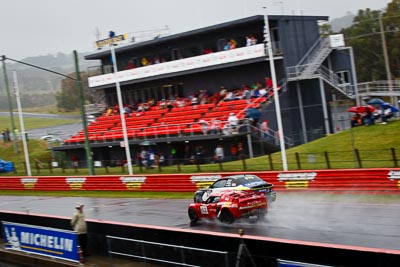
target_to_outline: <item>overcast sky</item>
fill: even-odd
[[[118,34],[139,32],[145,30],[163,29],[168,24],[170,34],[182,32],[249,16],[263,13],[262,7],[266,6],[269,14],[304,15],[321,15],[328,16],[332,19],[343,16],[348,12],[355,14],[358,10],[367,8],[376,9],[385,8],[391,0],[199,0],[195,1],[187,0],[11,0],[0,0],[1,5],[0,22],[0,32],[2,36],[0,44],[0,55],[5,55],[11,58],[22,59],[29,56],[34,56],[61,53],[70,53],[74,50],[81,52],[94,51],[93,43],[96,39],[97,28],[101,38],[106,38],[109,31],[112,30]]]

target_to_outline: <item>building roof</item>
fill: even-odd
[[[256,15],[254,16],[248,17],[236,20],[214,25],[202,28],[180,33],[167,36],[147,41],[135,43],[125,44],[118,45],[115,49],[116,53],[119,53],[147,46],[184,38],[213,31],[222,31],[228,28],[232,28],[238,25],[246,24],[256,22],[264,22],[264,15]],[[307,20],[324,21],[328,20],[328,16],[297,16],[275,15],[268,16],[270,21],[285,20]],[[102,50],[98,50],[85,56],[85,60],[97,60],[107,56],[111,53],[109,48],[103,48]]]

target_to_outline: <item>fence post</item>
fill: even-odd
[[[295,152],[295,155],[298,169],[301,170],[301,166],[300,157],[298,152]]]
[[[268,154],[268,157],[270,166],[270,170],[274,170],[273,162],[271,154]]]
[[[52,164],[51,162],[48,162],[48,166],[50,173],[53,173]]]
[[[65,173],[65,163],[66,162],[62,161],[60,163],[61,170],[62,168],[62,173]]]
[[[200,163],[199,165],[199,161],[197,158],[195,161],[197,167],[197,171],[200,172],[201,172]]]
[[[39,164],[37,160],[35,160],[35,166],[37,173],[41,174],[40,173],[40,168]],[[24,163],[25,171],[27,168],[26,162],[25,161]]]
[[[354,151],[358,165],[359,168],[362,168],[362,164],[359,152],[360,151],[356,148],[355,150],[354,148]]]
[[[223,169],[222,161],[220,161],[218,162],[220,171],[224,170]]]
[[[13,161],[12,163],[14,167],[14,174],[17,174],[17,170],[16,165]]]
[[[391,148],[391,152],[393,161],[394,163],[394,167],[398,167],[397,159],[396,154],[395,148]]]
[[[243,170],[247,170],[247,167],[245,158],[244,154],[241,154],[240,157],[242,161],[243,166]]]
[[[331,168],[328,152],[326,151],[324,151],[324,154],[327,166],[327,169],[331,169]]]

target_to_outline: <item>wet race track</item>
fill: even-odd
[[[22,197],[0,196],[0,210],[4,210],[63,216],[71,216],[74,211],[74,207],[77,202],[85,203],[85,216],[89,219],[172,227],[186,229],[204,230],[231,233],[237,233],[239,229],[244,229],[246,235],[262,236],[275,238],[343,245],[385,249],[400,250],[400,195],[392,196],[390,201],[383,203],[367,200],[361,200],[356,197],[336,196],[327,197],[322,194],[314,195],[278,193],[278,199],[270,208],[266,220],[262,222],[256,222],[244,220],[227,225],[216,222],[204,221],[194,226],[190,226],[187,214],[187,207],[191,200],[187,199],[170,200],[170,199],[100,198],[44,197]]]

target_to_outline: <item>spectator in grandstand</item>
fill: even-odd
[[[255,37],[254,35],[250,35],[251,43],[251,45],[256,45],[258,41]]]
[[[153,62],[153,64],[160,64],[160,61],[158,57],[154,57]]]
[[[241,99],[245,99],[247,103],[250,103],[251,95],[250,88],[246,85],[243,84],[242,87],[242,95]]]
[[[171,111],[174,106],[174,101],[172,100],[167,100],[166,102],[166,106],[168,110],[168,112],[172,112]]]
[[[252,45],[251,38],[250,36],[245,36],[246,42],[246,47],[251,46]]]
[[[226,102],[228,101],[232,101],[235,100],[234,94],[232,90],[229,90],[225,95],[224,99],[222,100]]]
[[[237,45],[237,43],[234,39],[230,39],[229,44],[229,50],[235,49]]]
[[[208,122],[202,119],[199,121],[199,123],[201,126],[202,131],[205,136],[207,133],[208,128],[209,124]]]
[[[224,159],[224,151],[222,145],[218,145],[215,150],[214,158],[217,163],[219,163],[223,161]]]
[[[216,119],[212,119],[209,129],[209,133],[212,134],[216,134],[220,133],[220,122],[217,120]]]
[[[197,96],[198,95],[193,94],[195,95],[192,95],[191,100],[191,105],[190,103],[191,106],[198,105],[199,104],[199,100]]]
[[[176,100],[176,106],[179,107],[185,107],[186,105],[186,100],[185,102],[184,98],[181,98],[177,97]]]
[[[230,113],[228,119],[229,124],[232,130],[232,132],[236,132],[237,130],[237,128],[239,121],[238,117],[234,114],[236,113]]]
[[[265,80],[266,87],[267,89],[271,89],[273,87],[273,83],[271,78],[270,77],[266,77]]]
[[[129,60],[128,63],[128,69],[134,69],[135,67],[134,61],[133,60]]]

